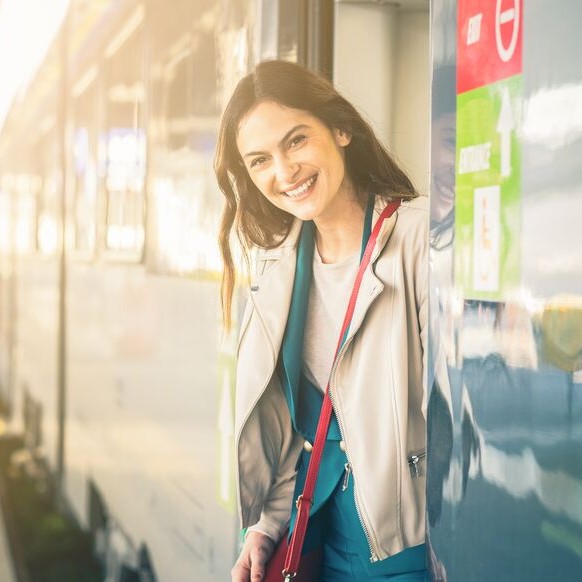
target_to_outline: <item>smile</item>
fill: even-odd
[[[294,189],[283,192],[282,193],[291,198],[295,198],[303,194],[313,185],[317,178],[317,174],[309,179],[300,186]]]

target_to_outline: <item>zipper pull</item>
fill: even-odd
[[[423,452],[419,454],[414,454],[410,455],[408,461],[411,466],[414,473],[413,477],[418,478],[420,475],[420,473],[418,465],[419,461],[426,456],[426,452]]]
[[[419,472],[418,465],[419,457],[416,455],[411,455],[410,459],[409,460],[409,464],[411,464],[413,468],[414,473],[414,477],[417,478],[419,477]]]
[[[351,465],[348,463],[344,464],[345,470],[344,477],[342,487],[342,492],[346,491],[348,487],[350,475],[352,471],[351,469]]]

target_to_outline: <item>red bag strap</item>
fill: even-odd
[[[303,493],[297,498],[296,503],[298,510],[294,529],[288,549],[282,574],[286,581],[290,580],[296,576],[309,518],[309,512],[312,505],[317,476],[333,410],[328,384],[326,389],[307,472]],[[387,205],[378,219],[371,233],[364,252],[354,284],[340,333],[334,360],[334,365],[343,343],[344,336],[351,322],[360,286],[366,269],[370,261],[373,250],[376,244],[377,238],[384,221],[392,215],[400,205],[400,199]]]

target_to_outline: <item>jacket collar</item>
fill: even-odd
[[[261,249],[258,253],[258,260],[274,260],[294,251],[297,247],[303,222],[296,218],[293,223],[287,236],[278,246],[270,249]],[[390,219],[386,220],[378,237],[375,251],[372,257],[372,262],[382,250],[390,235],[396,222],[396,216],[398,212],[397,210]],[[374,210],[373,227],[381,213],[391,200],[378,195],[375,197]]]
[[[296,251],[303,221],[296,219],[293,223],[289,233],[283,242],[275,248],[260,250],[257,256],[257,263],[266,263],[264,272],[259,285],[253,285],[251,295],[254,305],[260,317],[273,350],[276,362],[280,349],[290,307],[296,267]],[[385,287],[374,273],[374,265],[387,243],[394,229],[399,211],[397,210],[390,218],[386,219],[379,233],[370,263],[363,277],[349,332],[346,341],[355,333],[360,326],[367,311],[374,300]],[[373,225],[389,201],[385,197],[376,196]],[[267,264],[271,262],[276,262],[271,267]]]

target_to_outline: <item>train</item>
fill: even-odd
[[[223,330],[220,306],[221,261],[216,238],[223,199],[214,179],[213,160],[221,112],[236,82],[262,60],[277,58],[298,62],[330,78],[360,110],[430,204],[430,320],[427,380],[428,420],[427,508],[428,565],[433,582],[578,580],[582,562],[582,244],[577,208],[582,210],[582,49],[577,37],[582,8],[575,0],[547,3],[522,0],[188,0],[71,0],[64,23],[26,90],[15,101],[0,133],[0,404],[11,430],[23,434],[27,448],[45,463],[69,512],[90,535],[109,582],[119,582],[130,573],[143,581],[226,581],[241,544],[236,504],[233,431],[233,397],[238,323],[247,295],[246,265],[240,261],[232,331]]]

